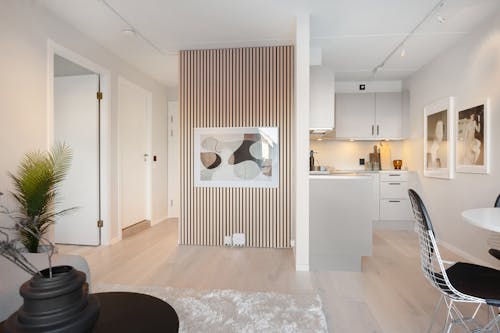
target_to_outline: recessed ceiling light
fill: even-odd
[[[400,55],[401,57],[405,57],[406,55],[406,50],[404,49],[402,49]]]
[[[446,21],[446,18],[441,15],[437,15],[436,19],[437,19],[438,22],[442,24],[443,23]]]
[[[127,28],[122,30],[122,34],[128,37],[132,37],[136,36],[136,32],[135,30],[130,28]]]

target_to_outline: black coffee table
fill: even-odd
[[[174,309],[167,303],[155,297],[143,294],[128,292],[106,292],[93,294],[98,297],[101,307],[98,320],[92,332],[97,333],[111,333],[115,332],[124,333],[132,333],[142,332],[155,333],[178,332],[179,326],[179,319]],[[0,333],[5,332],[2,323],[0,323]]]
[[[130,332],[147,332],[151,333],[162,332],[178,332],[179,326],[179,319],[174,309],[167,303],[155,297],[143,294],[127,292],[107,292],[94,294],[98,297],[101,306],[99,318],[93,331],[94,333],[115,332],[127,333]]]

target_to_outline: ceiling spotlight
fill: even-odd
[[[446,18],[441,15],[437,15],[437,16],[436,18],[439,23],[443,24],[446,20]]]
[[[405,57],[406,55],[406,50],[404,49],[402,49],[400,55],[401,57]]]
[[[122,30],[122,34],[128,37],[135,37],[137,33],[136,32],[135,30],[130,28],[127,28]]]

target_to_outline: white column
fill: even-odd
[[[301,14],[296,17],[295,63],[295,136],[295,165],[294,169],[295,187],[294,199],[295,253],[296,270],[301,271],[309,271],[309,166],[308,162],[309,156],[309,128],[310,88],[309,67],[310,69],[310,19],[309,14]]]

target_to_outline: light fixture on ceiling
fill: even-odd
[[[165,56],[171,55],[175,55],[179,52],[173,51],[164,51],[152,41],[142,33],[133,25],[122,15],[112,6],[105,0],[98,0],[98,2],[102,3],[106,8],[123,22],[128,28],[122,30],[123,34],[130,37],[135,36],[139,37],[159,53]]]
[[[137,34],[135,30],[130,28],[127,28],[122,30],[122,34],[128,37],[135,37]]]
[[[374,76],[384,67],[386,63],[397,51],[401,49],[401,55],[403,58],[403,50],[405,55],[406,53],[404,46],[405,44],[410,37],[414,35],[418,28],[424,23],[440,8],[444,6],[447,0],[439,0],[438,2],[425,16],[405,37],[384,59],[381,63],[376,66],[372,71],[372,73]]]
[[[406,49],[403,48],[401,51],[400,55],[401,57],[405,57],[406,55]]]
[[[446,20],[446,18],[445,17],[441,15],[437,15],[436,18],[439,23],[443,24]]]

